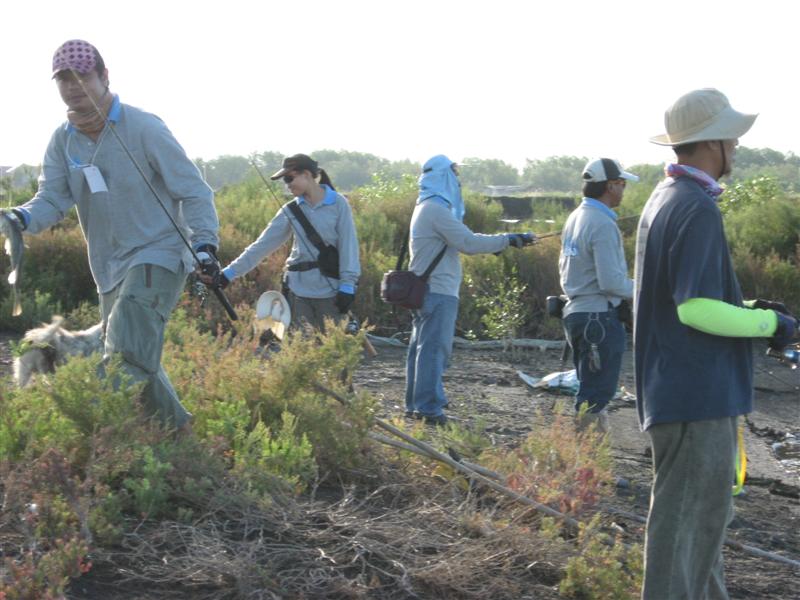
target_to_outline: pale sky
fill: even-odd
[[[421,161],[441,152],[458,161],[465,157],[500,158],[521,168],[527,159],[556,155],[611,156],[627,164],[668,160],[669,150],[648,143],[648,137],[663,132],[663,112],[680,94],[704,86],[723,90],[736,110],[761,113],[742,145],[800,153],[800,86],[798,79],[800,3],[782,0],[572,1],[493,0],[489,1],[345,0],[187,2],[180,0],[122,2],[9,0],[0,7],[0,52],[3,84],[0,90],[0,165],[39,164],[53,130],[65,119],[65,108],[50,77],[52,53],[66,39],[83,38],[97,46],[109,68],[111,88],[124,101],[161,116],[192,158],[211,159],[224,154],[247,154],[269,150],[290,154],[326,148],[369,152],[388,158]]]

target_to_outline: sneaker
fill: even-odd
[[[420,420],[422,417],[419,413],[412,411],[405,411],[404,415],[406,419]]]
[[[420,417],[426,425],[433,425],[437,427],[445,427],[448,423],[448,419],[446,415],[443,414],[439,415],[420,415]]]

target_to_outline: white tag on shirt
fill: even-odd
[[[108,188],[100,171],[95,165],[88,165],[82,169],[84,175],[91,193],[108,192]]]

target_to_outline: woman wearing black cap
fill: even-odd
[[[284,159],[282,168],[271,176],[272,180],[282,179],[293,196],[293,200],[283,205],[256,241],[246,248],[241,255],[222,271],[223,285],[246,274],[292,237],[292,251],[286,261],[285,284],[289,291],[293,327],[307,324],[322,330],[325,318],[340,320],[347,314],[354,300],[356,285],[360,272],[358,240],[350,206],[344,197],[336,191],[326,172],[309,155],[297,154]]]

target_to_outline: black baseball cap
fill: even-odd
[[[296,154],[285,158],[280,169],[269,178],[272,180],[277,180],[281,178],[288,172],[308,170],[315,174],[318,169],[318,163],[306,154]]]

